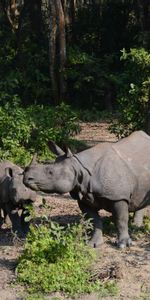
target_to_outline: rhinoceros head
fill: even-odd
[[[27,200],[30,200],[30,202],[34,202],[36,199],[36,193],[34,192],[30,189],[25,186],[23,182],[23,173],[21,173],[15,174],[17,173],[12,171],[14,171],[13,168],[6,168],[5,171],[7,177],[10,177],[9,186],[9,197],[11,200],[15,205],[20,204],[26,203]]]
[[[25,185],[32,189],[37,191],[41,191],[49,193],[58,193],[62,194],[63,193],[70,192],[74,186],[75,174],[74,168],[71,160],[73,155],[69,149],[66,150],[66,152],[61,152],[60,154],[58,147],[57,149],[57,154],[58,156],[56,160],[48,163],[40,164],[36,161],[36,157],[34,156],[30,165],[25,168],[23,181]],[[56,148],[52,150],[54,153],[56,149]]]

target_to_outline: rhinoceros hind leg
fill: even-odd
[[[133,224],[138,227],[144,226],[143,225],[143,220],[145,211],[145,207],[144,209],[139,210],[134,213],[134,217]]]
[[[97,211],[93,209],[84,203],[82,201],[78,201],[79,206],[83,214],[85,214],[85,215],[87,219],[91,219],[93,220],[93,224],[94,230],[92,237],[88,243],[91,247],[96,248],[100,247],[103,243],[102,228],[102,221]]]
[[[119,248],[123,248],[131,246],[132,242],[128,232],[128,220],[129,216],[128,209],[128,205],[127,201],[123,200],[119,200],[121,201],[115,201],[113,204],[113,215],[114,219],[117,229],[118,237],[118,241],[117,243]]]

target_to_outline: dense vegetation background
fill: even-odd
[[[99,116],[102,111],[114,113],[118,116],[111,129],[119,136],[123,136],[136,129],[144,129],[150,134],[149,116],[150,98],[150,56],[149,52],[150,44],[150,0],[44,0],[0,0],[0,7],[0,128],[0,157],[11,159],[22,164],[26,163],[35,150],[44,158],[48,156],[47,143],[48,139],[53,139],[60,143],[65,142],[78,130],[78,117],[94,118]],[[80,114],[81,110],[86,110],[86,114]]]
[[[75,142],[69,139],[79,130],[79,119],[92,120],[98,119],[105,114],[107,119],[112,118],[111,130],[119,137],[124,136],[137,129],[143,129],[150,135],[150,0],[0,0],[0,159],[9,159],[23,166],[29,162],[33,153],[38,151],[38,158],[44,160],[52,157],[47,145],[50,138],[61,145]],[[26,240],[23,253],[19,260],[17,272],[19,282],[24,283],[29,292],[42,291],[42,300],[45,292],[60,291],[72,296],[77,293],[93,292],[99,290],[104,297],[109,294],[116,295],[116,282],[97,280],[99,273],[91,274],[91,262],[94,258],[84,244],[90,224],[81,219],[79,226],[62,227],[50,220],[51,210],[42,200],[47,212],[41,219],[41,224],[30,227],[30,232]],[[142,243],[142,247],[148,248],[146,235],[146,242]],[[145,290],[145,284],[141,282],[141,292]],[[150,295],[147,290],[145,300]],[[28,300],[36,297],[29,296]],[[33,218],[38,219],[34,213]]]

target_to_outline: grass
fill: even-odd
[[[45,224],[41,224],[37,226],[31,226],[30,231],[27,237],[22,255],[21,256],[17,268],[17,281],[26,286],[29,293],[31,293],[27,299],[28,300],[34,300],[32,295],[35,294],[36,296],[35,300],[43,300],[40,295],[40,293],[44,294],[49,293],[59,292],[71,297],[77,297],[78,295],[90,293],[97,293],[101,295],[113,295],[117,293],[116,281],[112,281],[103,283],[98,279],[92,280],[92,266],[96,260],[96,252],[92,249],[85,245],[85,236],[87,237],[86,231],[92,226],[86,221],[82,220],[80,224],[76,224],[71,226],[63,227],[56,223],[50,221]]]
[[[141,238],[139,237],[144,237],[142,236],[150,234],[150,218],[146,216],[144,218],[143,225],[144,226],[138,227],[133,224],[132,223],[130,218],[129,226],[130,230],[131,230],[132,236],[135,240]]]

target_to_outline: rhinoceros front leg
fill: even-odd
[[[2,215],[2,209],[0,207],[0,228],[4,222],[4,217]]]
[[[119,201],[115,201],[113,204],[113,215],[115,223],[117,228],[118,236],[118,247],[121,248],[125,248],[126,246],[130,246],[132,243],[131,239],[128,232],[128,221],[129,217],[128,208],[128,204],[126,200],[121,200]]]
[[[145,212],[145,208],[144,208],[140,210],[139,210],[134,213],[134,217],[133,224],[138,227],[144,226],[143,225],[143,220]]]
[[[25,208],[22,209],[21,218],[21,227],[25,235],[28,233],[29,229],[30,222],[25,219],[27,218],[31,215],[30,214]]]
[[[93,221],[94,232],[93,235],[88,244],[93,247],[96,248],[100,247],[103,242],[102,227],[102,221],[97,211],[98,210],[95,210],[90,207],[83,202],[78,200],[78,204],[83,214],[85,214],[86,218],[88,219],[92,219]]]
[[[17,234],[18,237],[23,238],[24,236],[24,232],[22,230],[21,217],[20,217],[17,209],[12,206],[12,205],[8,203],[5,207],[5,209],[11,221],[12,225],[12,231]]]
[[[22,227],[21,224],[21,219],[18,213],[18,212],[11,211],[9,214],[10,219],[12,223],[12,231],[17,234],[18,237],[23,238],[24,236],[24,234],[21,227]]]
[[[4,226],[2,225],[4,224],[9,225],[10,223],[10,219],[7,212],[5,208],[5,205],[2,205],[1,209],[0,207],[0,227]]]
[[[3,210],[3,223],[8,224],[6,225],[10,224],[10,219],[5,208],[3,206],[2,212]]]

